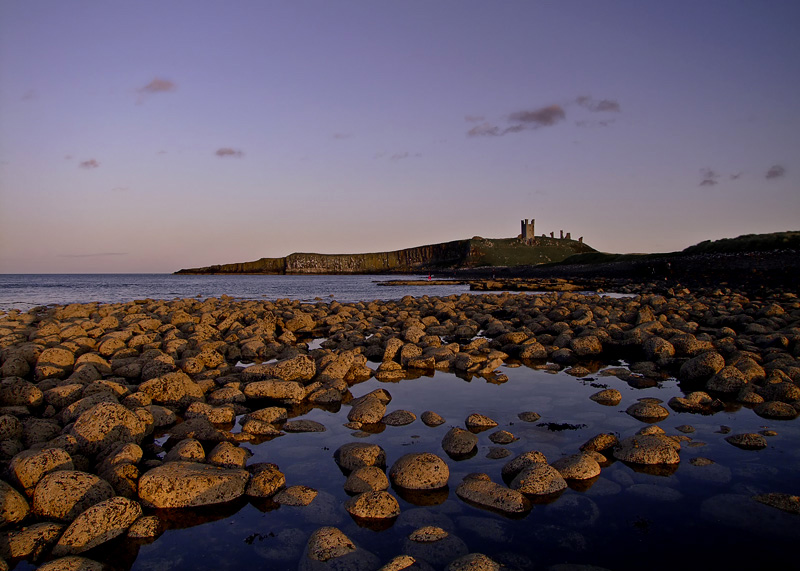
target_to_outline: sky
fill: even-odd
[[[0,0],[0,273],[74,273],[159,272],[287,255],[293,252],[348,253],[384,251],[479,236],[494,238],[517,236],[522,218],[536,219],[536,234],[564,231],[605,252],[660,252],[680,250],[703,240],[800,229],[800,2],[789,1],[588,1],[364,0],[88,1]]]

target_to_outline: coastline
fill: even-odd
[[[606,375],[634,392],[677,381],[681,393],[663,404],[645,400],[622,410],[633,425],[612,439],[616,424],[591,426],[594,436],[579,447],[556,448],[547,465],[577,489],[614,470],[654,470],[668,480],[692,452],[693,435],[659,429],[656,423],[672,416],[724,414],[744,450],[768,445],[764,435],[736,429],[743,410],[751,410],[778,435],[789,430],[800,409],[800,306],[795,293],[761,288],[754,294],[715,285],[694,291],[676,282],[644,282],[635,298],[616,298],[574,293],[462,295],[351,303],[214,299],[142,300],[110,304],[75,304],[1,315],[3,462],[9,473],[7,494],[21,507],[6,517],[0,556],[39,562],[87,552],[114,567],[101,548],[137,537],[153,542],[170,526],[159,514],[160,507],[181,510],[207,505],[232,505],[244,500],[294,506],[313,501],[317,492],[283,474],[298,474],[292,466],[248,462],[248,448],[269,450],[275,437],[320,430],[313,411],[335,412],[356,437],[338,441],[337,462],[347,474],[359,465],[342,464],[343,446],[359,442],[380,455],[380,445],[370,443],[398,419],[386,413],[396,383],[426,375],[478,379],[499,387],[525,370],[584,378]],[[467,422],[450,430],[432,452],[453,475],[443,499],[522,518],[542,495],[516,479],[504,482],[494,473],[472,478],[460,471],[461,440],[474,445],[488,437]],[[329,524],[350,513],[357,521],[390,528],[398,514],[378,509],[387,502],[413,510],[418,500],[405,488],[426,477],[418,473],[400,485],[392,468],[392,490],[372,490],[370,508],[335,504]],[[48,476],[67,470],[83,479],[100,479],[108,492],[86,507],[48,490]],[[736,508],[763,517],[760,506],[782,522],[797,501],[777,485]],[[489,435],[497,453],[541,449],[536,439],[529,441],[499,429]],[[588,480],[572,467],[554,462],[563,455],[590,467]],[[213,473],[219,492],[210,497],[201,483]],[[37,543],[25,543],[31,529],[50,531]],[[619,390],[601,389],[610,400],[605,406],[617,407]],[[165,496],[157,491],[180,482],[181,495]],[[377,382],[383,385],[363,396],[357,385]],[[551,418],[552,426],[571,425],[566,418]],[[630,455],[630,442],[649,455]],[[383,468],[400,459],[384,455]],[[41,510],[44,498],[58,506]]]

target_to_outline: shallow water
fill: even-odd
[[[319,490],[319,495],[309,507],[278,506],[270,502],[240,502],[214,509],[162,511],[158,514],[173,527],[149,545],[116,540],[87,554],[122,569],[149,570],[182,569],[296,569],[309,534],[322,526],[335,525],[384,564],[407,549],[407,535],[423,525],[438,525],[462,540],[470,552],[482,552],[516,569],[545,569],[557,563],[585,563],[612,569],[763,568],[792,560],[800,530],[800,517],[749,500],[754,493],[775,492],[796,493],[800,476],[800,423],[763,420],[747,408],[726,410],[710,416],[670,411],[670,416],[659,424],[669,434],[680,434],[674,428],[687,423],[696,429],[680,452],[681,462],[673,472],[656,476],[615,461],[589,486],[570,488],[549,504],[537,505],[523,518],[510,518],[464,503],[454,491],[467,473],[484,472],[501,484],[500,468],[515,455],[533,448],[544,453],[549,462],[578,451],[580,445],[598,432],[615,432],[625,438],[647,425],[624,413],[627,407],[641,397],[669,398],[682,394],[674,379],[648,389],[635,389],[619,379],[595,374],[583,379],[523,367],[503,366],[509,381],[496,385],[478,377],[468,380],[443,372],[390,384],[373,380],[350,387],[355,397],[382,386],[394,397],[386,410],[408,409],[418,416],[433,409],[448,421],[437,428],[426,427],[420,420],[371,435],[344,427],[349,405],[335,412],[315,408],[302,416],[325,424],[325,433],[289,434],[257,445],[245,444],[254,454],[249,462],[274,462],[286,474],[287,486],[302,484]],[[425,504],[397,490],[390,490],[399,500],[402,514],[383,531],[359,526],[343,508],[345,478],[332,457],[340,445],[353,441],[376,442],[386,450],[388,467],[404,453],[429,451],[446,459],[450,469],[449,489]],[[466,417],[474,411],[491,416],[500,426],[480,433],[478,453],[465,460],[451,460],[441,448],[441,439],[451,426],[463,426]],[[744,451],[725,442],[720,426],[732,427],[731,434],[769,429],[777,431],[763,451]],[[519,439],[506,447],[512,455],[496,461],[485,456],[494,445],[487,437],[499,428],[512,432]],[[618,406],[606,407],[588,399],[602,385],[621,390],[624,399]],[[575,430],[551,431],[537,424],[552,422],[586,426]],[[537,411],[542,419],[526,424],[516,416],[521,411]],[[697,456],[713,459],[711,466],[694,466],[689,461]]]

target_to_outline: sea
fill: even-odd
[[[331,301],[348,302],[399,299],[407,295],[418,297],[423,295],[445,296],[470,292],[466,284],[380,286],[382,282],[397,280],[398,276],[376,275],[335,275],[331,276],[283,275],[184,275],[162,274],[0,274],[0,311],[18,310],[25,311],[38,306],[93,302],[108,303],[126,302],[139,299],[170,300],[177,298],[217,298],[225,295],[239,299],[259,299],[264,300],[287,299],[305,301]],[[427,275],[399,277],[405,280],[427,280]]]

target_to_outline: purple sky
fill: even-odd
[[[516,236],[521,218],[536,218],[536,233],[564,230],[605,252],[676,251],[701,240],[797,229],[800,210],[800,2],[780,1],[560,2],[439,0],[201,1],[32,1],[0,3],[0,272],[169,272],[182,268],[282,256],[294,252],[350,253],[389,250],[463,238]]]

